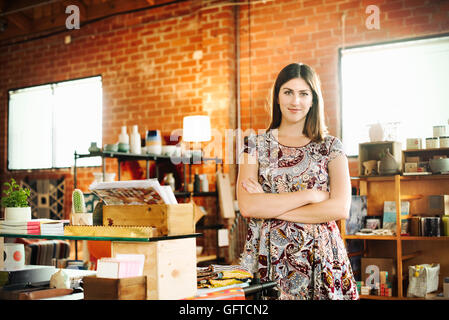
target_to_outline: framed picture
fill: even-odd
[[[364,220],[367,215],[367,196],[352,195],[351,205],[350,210],[349,218],[346,222],[346,234],[350,235],[354,234],[364,227]]]

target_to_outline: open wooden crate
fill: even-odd
[[[154,236],[169,236],[195,233],[195,208],[193,203],[185,203],[181,204],[172,204],[136,205],[105,205],[103,208],[103,226],[146,226],[156,228]]]
[[[84,290],[84,300],[145,300],[147,291],[147,281],[146,276],[116,279],[106,278],[98,278],[95,276],[88,276],[83,278]]]

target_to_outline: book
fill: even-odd
[[[355,234],[360,230],[364,228],[364,219],[367,215],[367,196],[352,195],[350,211],[349,218],[346,222],[346,234],[350,235]]]
[[[63,227],[64,220],[55,220],[43,218],[41,219],[34,219],[27,221],[16,221],[0,220],[0,233],[11,234],[30,234],[37,235],[42,234],[42,226],[49,226],[44,228],[45,231],[48,228],[54,228],[54,226],[62,224]]]
[[[173,192],[170,187],[161,186],[157,179],[147,179],[145,180],[132,180],[124,181],[102,182],[93,183],[89,188],[96,195],[103,200],[106,205],[132,205],[155,204],[173,204],[177,202]]]
[[[391,230],[394,232],[396,231],[396,201],[384,201],[383,224],[383,228]],[[408,216],[410,209],[410,201],[401,201],[401,216]],[[407,220],[401,220],[401,233],[407,233],[406,228],[407,230]]]
[[[143,274],[143,268],[145,256],[143,255],[133,255],[121,254],[123,255],[118,255],[114,258],[102,258],[97,261],[97,278],[111,278],[115,279],[140,276]]]

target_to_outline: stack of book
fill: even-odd
[[[40,222],[37,218],[36,220],[24,221],[0,221],[0,233],[7,234],[28,234],[39,235],[40,233]]]
[[[40,227],[41,235],[64,235],[64,220],[51,220],[53,221],[49,221],[41,223]]]
[[[0,220],[0,233],[5,234],[19,234],[42,235],[64,235],[64,224],[66,220],[39,219],[33,219],[28,221],[14,221]]]

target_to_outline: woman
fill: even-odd
[[[272,103],[272,122],[265,133],[245,139],[244,148],[240,158],[237,193],[239,208],[244,217],[250,218],[247,238],[241,263],[263,281],[276,281],[280,299],[359,299],[349,260],[335,220],[348,218],[351,199],[351,190],[347,159],[343,151],[341,142],[336,138],[326,134],[323,112],[323,103],[318,75],[308,66],[299,62],[287,66],[280,72],[274,85]]]

